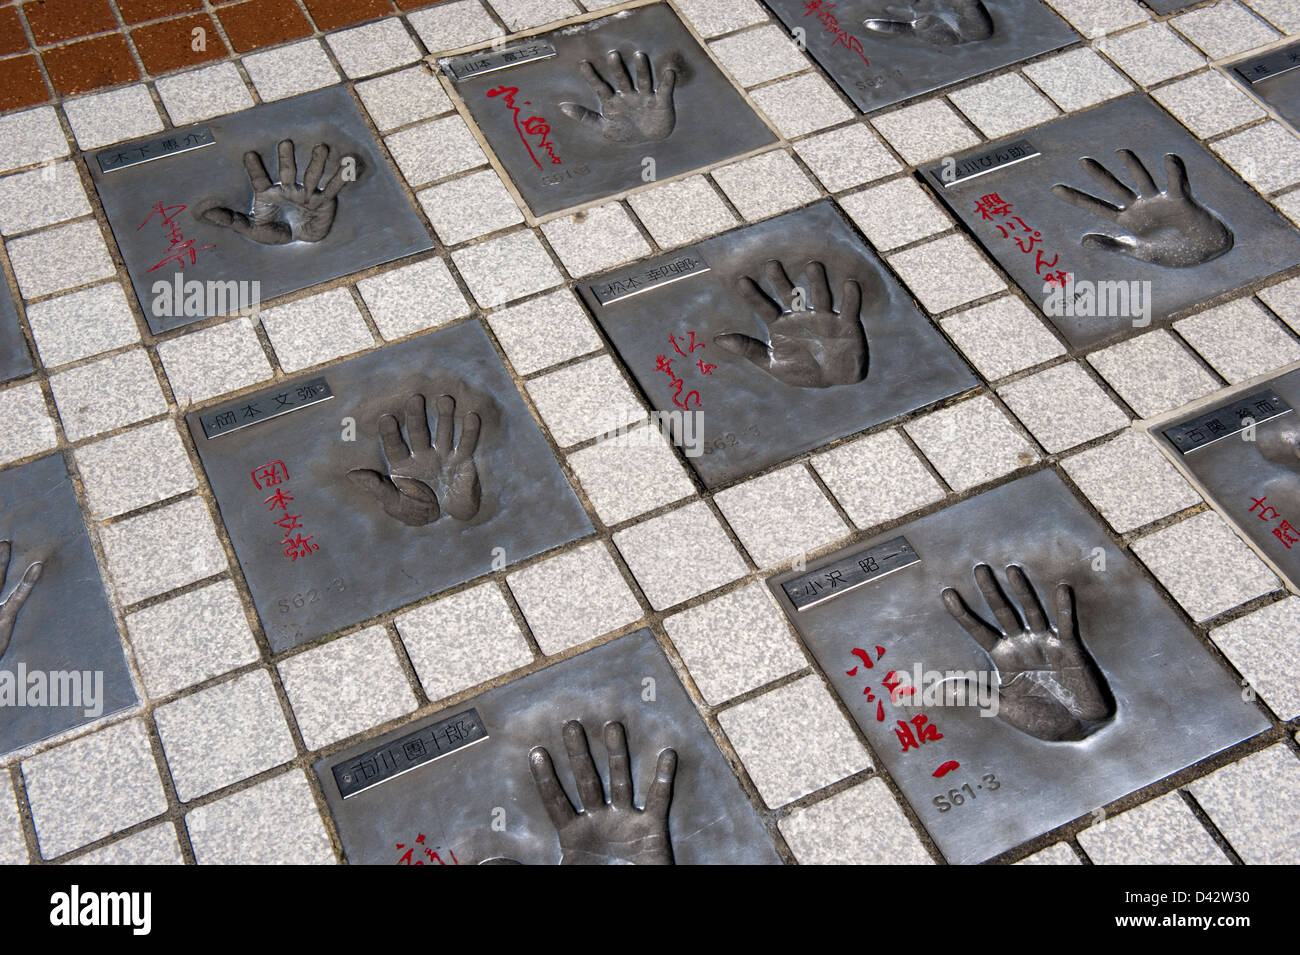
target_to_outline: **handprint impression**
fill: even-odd
[[[453,447],[456,401],[451,395],[438,398],[436,438],[431,439],[424,395],[412,394],[404,405],[406,442],[394,415],[385,414],[379,418],[380,437],[388,465],[387,474],[365,468],[348,471],[348,478],[356,485],[371,494],[389,515],[410,526],[422,526],[437,521],[443,512],[460,521],[471,520],[479,510],[481,493],[478,474],[473,457],[479,438],[481,423],[478,414],[471,412],[465,416],[459,440]]]
[[[0,604],[0,658],[5,654],[10,642],[18,614],[42,573],[44,563],[37,561],[28,565],[22,577],[14,589]],[[6,540],[0,542],[0,586],[6,579],[11,556],[11,542]]]
[[[1127,186],[1097,160],[1086,156],[1079,163],[1117,202],[1110,202],[1064,184],[1052,186],[1053,195],[1080,208],[1112,221],[1123,231],[1118,234],[1090,233],[1083,236],[1082,243],[1085,247],[1116,252],[1139,260],[1166,267],[1190,267],[1205,263],[1226,254],[1234,245],[1233,233],[1221,218],[1195,200],[1192,194],[1186,167],[1182,159],[1171,153],[1164,156],[1167,184],[1163,191],[1159,190],[1149,171],[1133,151],[1121,148],[1118,153],[1136,184],[1136,191]]]
[[[802,301],[802,290],[797,290],[780,262],[772,259],[765,264],[766,277],[777,298],[767,295],[754,280],[744,275],[737,282],[737,290],[767,326],[770,343],[741,333],[726,333],[715,336],[714,342],[726,351],[745,358],[783,383],[796,387],[821,388],[858,383],[867,377],[868,368],[868,345],[861,319],[862,290],[857,281],[845,281],[840,311],[836,313],[824,265],[811,261],[806,268],[812,308]]]
[[[994,31],[994,22],[984,3],[979,0],[914,0],[909,4],[887,5],[888,16],[865,20],[864,26],[875,32],[890,36],[911,36],[936,46],[950,46],[989,39]],[[894,9],[905,9],[907,13],[895,14]]]
[[[324,239],[331,229],[337,209],[337,195],[347,183],[359,177],[362,168],[361,159],[346,155],[324,185],[320,185],[330,150],[326,144],[315,145],[302,182],[298,184],[294,142],[286,139],[278,144],[279,182],[273,184],[258,152],[249,150],[244,157],[244,165],[254,190],[252,217],[220,205],[218,200],[206,200],[195,207],[195,216],[205,222],[232,230],[261,244],[284,244],[295,240],[314,242]]]
[[[999,672],[999,718],[1031,736],[1050,741],[1079,741],[1092,733],[1114,714],[1114,706],[1104,679],[1079,639],[1072,588],[1061,582],[1055,592],[1057,627],[1053,630],[1024,571],[1016,564],[1006,567],[1007,578],[1023,610],[1025,622],[1014,612],[988,564],[978,564],[974,571],[975,581],[1002,629],[994,629],[970,611],[955,588],[946,588],[941,595],[947,611],[989,655]]]
[[[598,75],[589,60],[582,60],[579,69],[599,100],[601,110],[597,112],[581,105],[567,102],[558,105],[566,116],[597,132],[607,140],[625,143],[643,143],[665,140],[677,124],[673,97],[678,72],[672,68],[663,69],[657,89],[653,80],[650,61],[644,52],[636,51],[634,58],[636,80],[634,84],[621,54],[612,50],[607,56],[607,71],[613,86]]]

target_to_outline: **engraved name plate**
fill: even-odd
[[[1264,56],[1238,64],[1234,69],[1243,79],[1252,84],[1281,74],[1300,67],[1300,44],[1294,44]]]
[[[689,248],[682,251],[670,261],[612,277],[590,286],[592,292],[601,305],[606,305],[674,282],[710,271],[708,263],[696,248]]]
[[[1164,430],[1164,434],[1183,455],[1242,432],[1251,424],[1257,425],[1293,411],[1292,407],[1271,388],[1241,398],[1229,404],[1213,410],[1182,424]]]
[[[964,158],[953,165],[944,163],[931,167],[930,173],[947,187],[971,180],[991,172],[1037,157],[1042,154],[1026,139],[1020,139],[988,151]]]
[[[865,584],[919,562],[920,558],[905,537],[899,536],[884,543],[849,555],[833,564],[782,583],[782,589],[797,610],[803,610],[851,591]]]
[[[479,52],[449,59],[441,64],[443,71],[454,80],[458,81],[528,62],[554,57],[557,51],[552,44],[543,40],[534,40],[529,42],[497,50]]]
[[[321,376],[301,384],[264,391],[201,416],[200,422],[205,434],[209,439],[238,430],[334,397],[327,380]]]
[[[373,749],[334,767],[332,771],[341,795],[346,799],[488,737],[476,709],[470,708],[380,747]]]
[[[129,144],[124,144],[100,151],[95,155],[101,171],[105,173],[215,144],[215,139],[208,126],[182,131],[174,131],[166,135]]]

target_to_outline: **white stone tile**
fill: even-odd
[[[615,533],[612,539],[653,608],[662,610],[735,580],[747,573],[747,568],[711,510],[700,500]]]
[[[1205,139],[1264,117],[1266,112],[1235,83],[1216,70],[1207,70],[1159,88],[1151,94],[1164,107],[1200,138]]]
[[[79,147],[84,150],[143,136],[163,130],[163,124],[146,85],[142,83],[117,89],[66,100],[62,105]]]
[[[994,139],[1050,120],[1059,115],[1058,110],[1017,73],[1009,73],[950,93],[949,98],[987,138]]]
[[[798,167],[791,156],[783,150],[774,150],[713,171],[713,178],[743,217],[752,222],[810,203],[818,198],[817,188]]]
[[[1133,85],[1120,73],[1116,71],[1091,49],[1083,47],[1025,66],[1024,73],[1064,110],[1070,112],[1085,109],[1130,91]]]
[[[1165,330],[1158,329],[1092,353],[1088,357],[1089,362],[1133,409],[1140,417],[1149,418],[1180,406],[1219,387],[1219,382],[1178,342]]]
[[[7,249],[22,296],[28,300],[115,276],[116,272],[98,225],[92,220],[83,220],[14,239],[7,243]]]
[[[120,604],[127,605],[225,571],[227,564],[225,553],[217,539],[211,516],[201,499],[190,497],[156,510],[102,527],[99,533]]]
[[[71,161],[43,166],[26,172],[0,178],[0,233],[10,235],[90,214],[91,209],[75,165]]]
[[[1048,0],[1049,5],[1087,38],[1094,39],[1109,33],[1146,21],[1150,15],[1133,0]]]
[[[828,191],[834,193],[899,172],[904,169],[878,136],[867,125],[859,123],[802,139],[793,144],[798,155],[806,163]]]
[[[348,290],[341,288],[261,311],[261,320],[280,364],[286,373],[290,373],[374,347],[375,341]]]
[[[1189,45],[1164,22],[1147,24],[1139,29],[1108,37],[1097,44],[1097,48],[1118,65],[1136,82],[1147,87],[1201,68],[1207,62],[1204,55]]]
[[[543,246],[531,231],[522,230],[453,252],[452,258],[478,304],[484,308],[491,308],[561,284],[562,278]]]
[[[998,394],[1048,452],[1062,451],[1127,426],[1130,419],[1077,363],[1066,362],[1000,388]]]
[[[1063,355],[1066,349],[1033,310],[1012,294],[946,317],[940,324],[969,361],[989,380],[995,380]]]
[[[602,355],[529,380],[526,384],[527,392],[559,447],[567,447],[617,429],[646,416],[644,410],[608,355]]]
[[[326,34],[326,40],[344,72],[350,78],[359,78],[390,70],[419,60],[421,54],[399,17],[391,17],[357,27]]]
[[[610,202],[575,215],[549,221],[541,229],[566,269],[573,276],[582,276],[605,270],[649,254],[651,249],[620,203]]]
[[[1300,7],[1296,6],[1292,0],[1245,0],[1249,7],[1269,21],[1274,26],[1285,33],[1293,35],[1300,32]]]
[[[1027,857],[1019,861],[1016,865],[1083,865],[1078,857],[1066,843],[1057,843]]]
[[[871,123],[890,145],[899,152],[906,161],[914,165],[946,155],[952,155],[980,142],[979,136],[970,129],[946,101],[937,98],[916,103],[872,118]]]
[[[318,40],[308,39],[301,42],[245,55],[241,62],[253,82],[262,101],[270,102],[333,85],[339,81],[339,76]]]
[[[822,549],[847,535],[850,531],[803,466],[793,465],[717,493],[714,500],[754,562],[761,568],[773,567]]]
[[[453,107],[437,78],[422,67],[418,66],[356,84],[356,90],[377,128],[382,132],[450,111]]]
[[[1200,496],[1157,449],[1151,439],[1141,432],[1129,430],[1102,444],[1062,460],[1063,469],[1117,532],[1124,533],[1201,502]]]
[[[755,0],[678,0],[676,6],[689,22],[706,38],[715,36],[765,21],[768,15]]]
[[[202,865],[273,865],[334,864],[336,860],[304,772],[296,769],[193,810],[186,815],[185,822],[197,864]]]
[[[448,116],[401,130],[388,136],[385,141],[403,176],[413,188],[487,163],[487,159],[465,121],[458,116]]]
[[[887,260],[930,313],[936,313],[948,310],[1005,289],[1005,283],[976,247],[964,235],[950,235],[893,255]]]
[[[138,348],[53,374],[50,378],[50,385],[67,438],[74,441],[134,423],[167,411],[167,405],[146,350]]]
[[[831,85],[818,74],[810,72],[754,90],[751,95],[756,105],[771,121],[781,135],[790,139],[854,119],[857,115],[840,97]]]
[[[658,427],[647,426],[630,430],[623,436],[601,441],[570,455],[567,462],[603,523],[612,526],[693,494],[694,487],[687,473],[672,451]]]
[[[1079,843],[1094,863],[1104,865],[1226,865],[1231,863],[1177,792],[1173,792],[1127,811],[1108,818],[1078,834]]]
[[[0,773],[0,865],[20,865],[29,863],[29,855],[8,772]]]
[[[239,318],[229,322],[179,336],[160,343],[157,350],[176,401],[182,409],[191,404],[268,379],[272,376],[271,366],[250,321],[246,318]]]
[[[877,250],[888,251],[951,228],[953,224],[951,219],[915,180],[908,177],[900,177],[839,199],[840,204]]]
[[[445,262],[438,257],[399,267],[359,282],[358,288],[380,334],[387,340],[401,338],[429,328],[436,327],[469,314],[471,309],[453,279]]]
[[[54,447],[57,440],[54,425],[49,415],[39,383],[32,382],[0,390],[0,419],[7,423],[0,431],[0,464],[26,457]]]
[[[956,491],[963,491],[1038,461],[1038,455],[996,405],[985,394],[973,398],[905,424],[905,430],[948,484]]]
[[[1300,714],[1300,643],[1293,638],[1300,630],[1300,598],[1291,596],[1210,631],[1210,637],[1264,701],[1283,720],[1289,721]]]
[[[804,809],[796,810],[779,822],[779,830],[802,865],[918,865],[933,864],[930,856],[882,779],[874,778]]]
[[[1300,332],[1300,278],[1293,278],[1258,292],[1258,297],[1276,314],[1282,318],[1292,329]]]
[[[1278,743],[1221,769],[1189,786],[1193,795],[1245,863],[1249,865],[1294,865],[1300,862],[1300,816],[1293,811],[1300,794],[1300,761],[1285,743]]]
[[[515,371],[521,375],[528,375],[560,362],[599,350],[603,343],[585,310],[569,290],[562,290],[496,311],[487,316],[487,320]]]
[[[508,29],[513,32],[527,29],[574,16],[582,12],[571,0],[489,0],[490,4],[505,23]]]
[[[897,430],[889,430],[844,444],[828,452],[814,456],[811,462],[818,475],[834,495],[856,526],[865,529],[910,513],[942,498],[945,492]]]
[[[663,184],[653,189],[631,195],[628,201],[657,244],[666,249],[690,243],[726,231],[739,223],[704,176],[693,176],[687,179]]]
[[[434,54],[467,46],[502,35],[504,32],[478,0],[456,0],[456,2],[442,2],[433,6],[410,12],[406,17],[428,50]]]
[[[417,198],[442,242],[453,245],[523,222],[522,213],[494,170],[487,169],[433,186],[418,193]]]
[[[135,343],[139,340],[139,331],[121,285],[115,281],[26,306],[26,314],[42,363],[49,368]]]
[[[82,866],[125,865],[139,866],[180,865],[184,863],[174,825],[169,822],[163,822],[79,856],[65,864]]]
[[[242,78],[233,63],[227,62],[158,79],[155,84],[164,106],[174,126],[183,126],[252,107],[254,102]]]
[[[742,86],[746,88],[808,69],[810,64],[791,37],[782,27],[770,23],[753,29],[733,34],[709,44],[712,51],[724,68]]]
[[[1300,182],[1300,141],[1279,123],[1272,120],[1211,143],[1209,147],[1236,170],[1244,179],[1263,193],[1270,193]]]
[[[1300,345],[1252,298],[1242,298],[1192,316],[1176,323],[1174,329],[1194,347],[1211,366],[1230,383],[1234,384],[1300,360]]]
[[[176,426],[171,420],[163,420],[79,448],[73,453],[93,518],[101,521],[197,488],[197,479]]]
[[[34,163],[60,158],[69,155],[68,142],[54,109],[48,105],[0,116],[0,171],[6,171]]]
[[[566,552],[507,576],[509,587],[543,653],[552,655],[640,620],[643,612],[602,541],[596,541]]]
[[[1267,44],[1278,38],[1280,34],[1242,5],[1231,0],[1221,1],[1174,17],[1168,22],[1214,59],[1220,59]]]

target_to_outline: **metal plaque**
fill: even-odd
[[[669,260],[649,267],[641,266],[630,267],[627,271],[610,276],[607,280],[591,285],[590,290],[600,305],[606,305],[654,289],[660,286],[707,273],[710,267],[696,248],[678,251]]]
[[[1262,99],[1295,128],[1300,131],[1300,40],[1264,55],[1237,63],[1233,70],[1239,80],[1244,81],[1254,93]]]
[[[473,320],[355,358],[328,369],[331,398],[210,438],[203,431],[204,410],[186,417],[271,647],[279,652],[450,587],[590,533],[591,524],[481,326]],[[294,393],[318,380],[304,375],[254,398]]]
[[[782,587],[794,574],[775,576],[769,584],[883,764],[943,853],[952,863],[976,863],[989,859],[1258,733],[1271,725],[1145,576],[1050,469],[1001,486],[889,532],[904,535],[920,560],[832,600],[797,611]],[[809,573],[837,565],[847,554],[841,551],[807,568]]]
[[[439,758],[452,754],[463,747],[487,738],[487,733],[476,711],[469,709],[420,728],[384,745],[369,750],[344,763],[336,764],[331,771],[341,796],[346,799]]]
[[[829,200],[711,239],[696,246],[588,280],[579,290],[661,418],[682,424],[673,435],[704,482],[715,487],[973,387],[977,383],[965,365]],[[606,290],[633,275],[671,267],[673,263],[699,258],[708,263],[709,271],[601,304]],[[846,295],[860,299],[860,306],[847,304]]]
[[[855,550],[834,564],[783,582],[782,589],[796,610],[802,611],[826,601],[850,592],[859,587],[918,562],[920,559],[905,538],[900,536],[881,544]]]
[[[1204,494],[1289,581],[1293,589],[1300,588],[1300,417],[1290,410],[1300,405],[1300,369],[1244,390],[1231,402],[1181,421],[1155,426],[1153,434],[1166,453],[1203,488]],[[1199,442],[1188,435],[1194,430],[1202,437]]]
[[[483,51],[449,59],[442,64],[443,71],[454,80],[462,80],[529,62],[556,56],[556,51],[553,45],[543,40],[530,40],[497,50]]]
[[[137,700],[119,636],[63,459],[58,453],[0,472],[0,629],[0,753],[7,753],[132,706]]]
[[[770,144],[777,139],[666,4],[654,4],[549,33],[530,42],[551,44],[556,55],[455,80],[469,112],[533,213],[541,216],[678,175]],[[466,58],[438,61],[447,73]],[[476,54],[483,61],[492,54]]]
[[[650,631],[643,629],[472,698],[456,708],[379,738],[380,749],[444,724],[450,714],[473,713],[486,736],[347,798],[336,774],[376,748],[374,740],[318,762],[314,766],[350,864],[475,864],[512,861],[524,864],[654,862],[685,864],[780,864],[780,859],[762,822]],[[611,776],[626,781],[610,763],[611,744],[630,758],[630,806],[611,785]],[[585,736],[591,759],[570,759],[565,746]],[[543,746],[550,758],[535,769],[529,753]],[[668,780],[670,799],[655,778]]]
[[[1199,2],[1199,0],[1141,0],[1145,5],[1158,15],[1165,15],[1179,12]]]
[[[253,395],[211,412],[200,415],[200,422],[206,437],[212,438],[235,431],[290,412],[302,409],[318,402],[330,399],[334,396],[326,379],[319,377],[287,389],[278,387]]]
[[[432,243],[345,86],[335,86],[98,151],[86,159],[150,328],[156,334],[214,315],[254,312],[263,302],[432,247]]]
[[[1067,46],[1081,38],[1041,0],[916,0],[897,4],[875,0],[768,0],[768,5],[861,110],[868,112]]]
[[[1020,141],[1015,137],[925,167],[923,177],[1072,344],[1081,349],[1143,330],[1152,323],[1300,263],[1300,233],[1147,96],[1135,94],[1036,128],[1032,139],[1042,154],[965,182],[950,182],[968,158]]]
[[[1027,139],[1021,139],[996,148],[965,157],[960,163],[955,163],[951,175],[942,175],[943,186],[947,188],[979,177],[1014,164],[1042,155]]]
[[[0,382],[23,376],[33,370],[34,366],[22,332],[14,305],[7,288],[0,288]]]

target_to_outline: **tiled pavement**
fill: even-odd
[[[0,120],[0,217],[9,286],[22,292],[23,326],[40,370],[0,388],[0,468],[58,450],[69,464],[143,706],[1,759],[0,862],[336,862],[343,853],[310,765],[316,758],[639,627],[651,626],[787,859],[805,862],[935,862],[941,859],[761,583],[797,551],[816,556],[1042,467],[1058,470],[1273,714],[1271,730],[1006,855],[1034,863],[1299,862],[1300,602],[1133,425],[1300,360],[1300,276],[1284,273],[1174,321],[1087,353],[1068,347],[1006,275],[958,228],[914,176],[914,165],[1144,89],[1285,214],[1300,222],[1300,146],[1290,128],[1226,77],[1221,61],[1300,33],[1300,14],[1290,0],[1218,0],[1158,21],[1133,0],[1049,0],[1087,38],[1083,43],[863,118],[755,0],[670,0],[782,137],[773,149],[538,224],[514,203],[475,132],[422,59],[584,14],[572,0],[450,0],[425,7],[402,0],[107,1],[0,6],[0,85],[12,99]],[[597,534],[286,653],[270,652],[182,416],[190,408],[451,323],[483,321],[597,529]],[[938,408],[857,434],[712,494],[703,490],[676,449],[660,443],[630,450],[596,443],[612,408],[646,411],[639,391],[572,291],[579,277],[772,216],[832,195],[982,378],[978,388]],[[135,302],[80,151],[339,83],[356,93],[437,244],[436,250],[286,297],[251,319],[216,319],[154,337]],[[164,39],[194,23],[210,27],[206,53]],[[89,46],[126,51],[87,80]],[[29,94],[13,78],[36,71]]]

